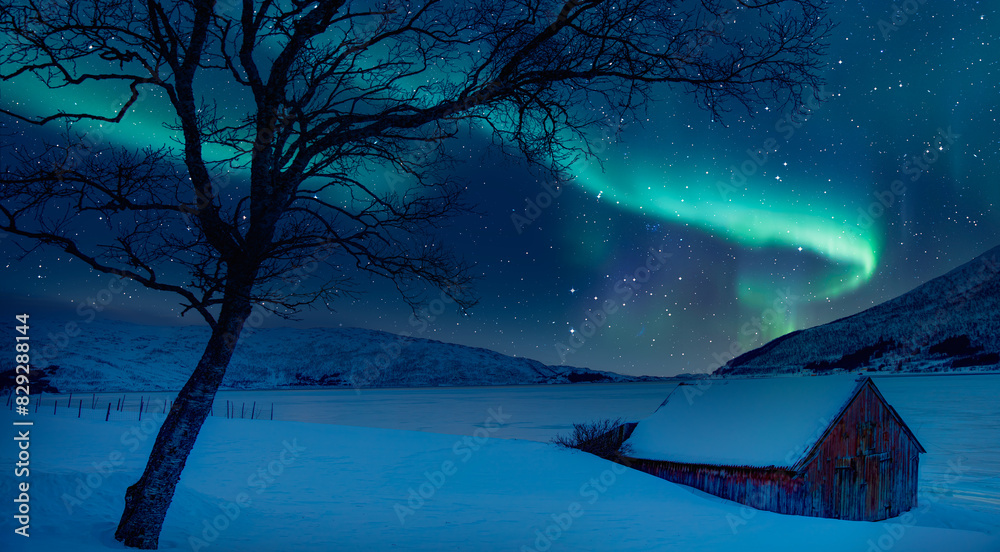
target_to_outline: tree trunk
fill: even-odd
[[[245,321],[251,312],[251,305],[246,299],[246,294],[240,293],[238,298],[225,301],[219,316],[218,323],[195,370],[178,395],[161,427],[141,478],[126,490],[124,511],[114,537],[127,546],[144,549],[156,549],[163,523],[188,456],[194,445],[199,432],[211,410],[214,398],[224,376]]]

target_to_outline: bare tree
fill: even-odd
[[[448,217],[465,211],[460,184],[449,179],[447,140],[460,132],[484,132],[503,153],[521,156],[542,170],[559,171],[588,150],[587,132],[600,124],[614,127],[643,107],[658,83],[671,83],[718,116],[732,107],[799,103],[819,81],[820,60],[829,26],[820,0],[473,0],[469,1],[139,0],[0,1],[0,65],[5,83],[39,77],[56,95],[95,86],[113,87],[120,96],[106,111],[24,113],[5,105],[5,116],[38,125],[66,124],[65,136],[41,149],[13,144],[2,177],[0,226],[26,244],[54,246],[91,267],[179,297],[184,309],[202,316],[212,329],[205,351],[160,429],[142,478],[129,488],[116,538],[131,547],[154,549],[176,485],[248,318],[258,311],[289,317],[302,307],[357,292],[352,275],[376,274],[393,282],[410,305],[420,305],[429,290],[440,289],[464,309],[476,302],[468,290],[471,268],[442,247],[437,231]],[[115,124],[144,102],[163,101],[165,121],[176,131],[176,145],[137,150],[96,137],[95,124]],[[95,235],[95,223],[104,223],[105,235]]]

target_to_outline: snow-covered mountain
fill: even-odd
[[[241,339],[222,386],[227,389],[270,389],[294,386],[387,387],[459,386],[642,381],[659,378],[636,377],[567,366],[548,366],[531,359],[507,356],[490,350],[357,328],[257,329]],[[148,326],[99,319],[56,322],[31,318],[33,381],[37,390],[45,391],[45,382],[62,392],[179,390],[195,366],[208,338],[208,328]]]
[[[717,375],[749,375],[804,372],[808,373],[833,371],[837,369],[899,372],[1000,371],[1000,247],[996,247],[946,274],[930,281],[903,295],[857,314],[823,325],[785,335],[757,349],[736,357],[713,373]]]

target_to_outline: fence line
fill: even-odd
[[[77,418],[100,419],[107,421],[142,421],[143,414],[166,414],[173,406],[173,400],[169,399],[158,401],[163,404],[156,404],[153,398],[138,394],[138,405],[130,401],[127,393],[113,399],[106,397],[98,398],[96,393],[92,393],[89,406],[84,404],[84,399],[76,398]],[[257,407],[257,401],[252,401],[248,417],[245,402],[240,403],[239,416],[236,415],[236,402],[226,399],[225,404],[225,412],[217,415],[229,419],[274,420],[274,403],[272,402],[269,410]],[[60,403],[64,398],[54,394],[39,393],[38,395],[30,395],[35,414],[45,405],[51,405],[53,415],[58,415]],[[13,394],[8,388],[5,404],[10,411],[14,410]],[[65,398],[66,411],[72,416],[73,394],[69,393]],[[216,416],[213,402],[209,416]]]

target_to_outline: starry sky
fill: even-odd
[[[1000,243],[1000,123],[1000,9],[987,2],[928,2],[901,18],[889,3],[836,2],[829,15],[838,23],[831,40],[821,104],[785,107],[760,106],[751,116],[737,110],[718,122],[679,90],[661,89],[639,120],[625,122],[617,136],[596,133],[591,140],[601,159],[578,161],[563,181],[552,182],[515,160],[491,152],[485,137],[471,132],[449,146],[463,161],[454,172],[468,184],[468,199],[478,205],[477,212],[454,219],[444,235],[461,255],[475,263],[480,304],[466,315],[446,310],[429,315],[426,325],[413,325],[409,309],[385,282],[372,281],[364,297],[335,304],[336,311],[306,310],[297,322],[273,322],[277,325],[366,327],[486,348],[542,361],[636,374],[668,375],[708,371],[738,352],[749,350],[790,331],[829,322],[897,296]],[[4,256],[2,290],[11,307],[70,321],[79,304],[107,286],[110,277],[96,274],[58,252],[39,251],[18,262],[13,238],[5,236],[0,245]],[[110,318],[157,324],[197,323],[193,317],[180,318],[175,298],[131,286],[100,314]],[[105,135],[108,142],[139,147],[170,132],[155,122],[156,98]],[[0,102],[31,114],[60,99],[47,90],[4,86]],[[28,147],[46,138],[44,131],[0,117],[5,137]],[[91,100],[90,106],[108,105],[107,91]]]

